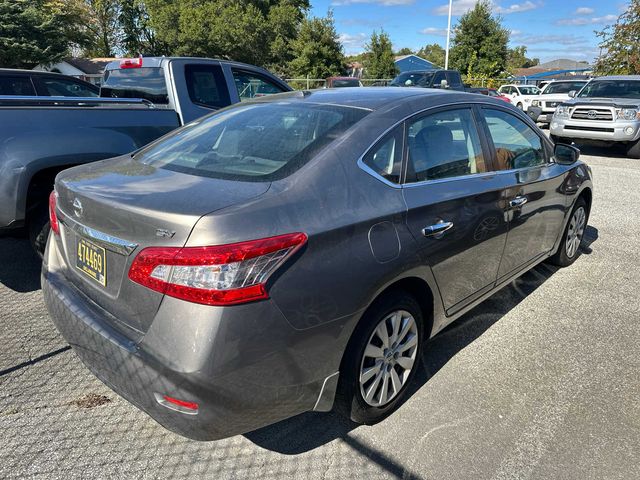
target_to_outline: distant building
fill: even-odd
[[[516,80],[528,83],[536,83],[542,80],[557,79],[580,76],[582,77],[591,75],[593,72],[593,67],[588,62],[582,61],[578,61],[567,59],[557,59],[528,68],[516,69],[515,74]]]
[[[39,65],[33,70],[47,71],[64,74],[84,80],[99,86],[101,83],[105,66],[111,61],[116,60],[113,58],[95,58],[91,59],[83,58],[65,58],[59,62],[49,65]]]
[[[419,70],[427,70],[440,68],[427,60],[413,54],[408,55],[396,56],[394,62],[400,73],[408,71]]]

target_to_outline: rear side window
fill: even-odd
[[[468,109],[457,109],[438,112],[421,118],[410,123],[408,129],[408,150],[407,183],[463,176],[487,171],[479,136],[472,111]]]
[[[187,65],[185,68],[185,75],[189,96],[192,102],[199,105],[215,108],[221,108],[231,104],[223,72],[221,67],[216,65]]]
[[[245,101],[253,98],[285,92],[285,90],[268,79],[258,74],[241,70],[233,69],[232,71],[237,90],[241,101]]]
[[[533,167],[547,163],[541,139],[534,130],[521,120],[506,112],[487,108],[483,110],[496,153],[496,169],[501,170],[507,170]]]
[[[376,174],[389,181],[396,184],[400,182],[400,177],[402,161],[402,152],[403,128],[397,128],[391,133],[377,143],[363,159],[363,163]]]
[[[316,155],[325,147],[339,137],[349,128],[368,114],[366,110],[337,106],[298,103],[268,103],[264,102],[233,107],[190,124],[141,151],[135,158],[147,164],[193,175],[242,180],[268,181],[287,176]]]
[[[0,95],[29,96],[35,96],[36,94],[33,84],[28,76],[0,76]]]
[[[158,67],[144,67],[140,68],[115,69],[105,71],[105,79],[100,92],[100,97],[125,98],[140,98],[148,100],[156,104],[168,104],[168,94],[163,69]]]
[[[447,76],[449,85],[452,87],[459,87],[463,86],[460,75],[458,73],[454,72],[447,72]]]
[[[43,77],[38,79],[42,88],[47,95],[52,96],[86,97],[97,97],[98,95],[95,89],[92,89],[81,83],[62,78],[61,79]]]

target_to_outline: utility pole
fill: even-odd
[[[452,6],[452,1],[454,0],[449,0],[448,19],[447,35],[446,42],[445,65],[445,70],[448,69],[449,59],[450,38],[451,28]]]

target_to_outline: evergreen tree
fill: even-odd
[[[378,34],[375,30],[371,36],[369,43],[365,47],[365,60],[363,64],[364,68],[365,77],[375,79],[387,79],[395,77],[399,71],[394,62],[394,58],[391,41],[387,33],[381,30]]]

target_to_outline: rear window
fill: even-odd
[[[351,87],[359,87],[361,82],[357,79],[334,79],[332,82],[332,87],[336,88]]]
[[[549,84],[546,88],[542,93],[543,95],[548,94],[567,94],[571,91],[579,91],[587,82],[562,82],[560,83],[555,83]]]
[[[158,67],[143,67],[140,68],[114,69],[105,71],[105,79],[100,92],[100,97],[123,98],[140,98],[148,100],[156,104],[168,104],[168,94],[163,69]]]
[[[430,84],[433,77],[434,73],[417,73],[407,72],[401,74],[394,78],[390,84],[392,86],[415,86],[428,87]]]
[[[184,173],[217,178],[260,181],[268,181],[285,177],[300,167],[367,114],[367,110],[339,106],[280,102],[276,103],[258,103],[232,107],[192,123],[138,153],[135,158],[143,163]]]

